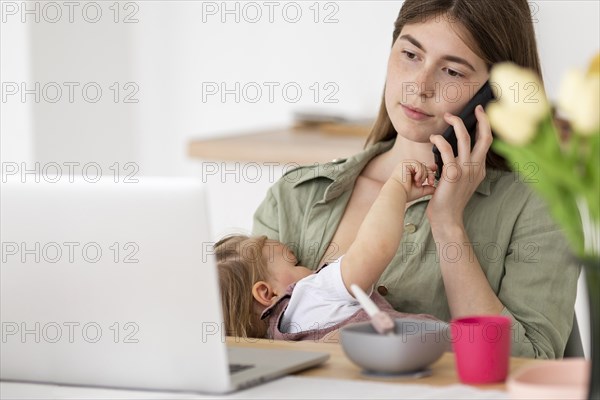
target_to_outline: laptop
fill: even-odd
[[[75,182],[64,179],[56,183],[10,182],[1,184],[0,220],[2,248],[0,284],[2,336],[0,351],[0,379],[9,380],[121,388],[224,393],[247,387],[323,363],[330,356],[326,353],[232,347],[226,345],[216,266],[208,224],[206,186],[195,179],[142,178],[136,183],[116,183],[110,178],[94,183],[75,178]]]

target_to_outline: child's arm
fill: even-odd
[[[403,231],[405,208],[407,202],[435,192],[433,185],[434,178],[432,169],[427,169],[423,164],[416,161],[406,161],[397,166],[392,175],[385,183],[362,223],[358,231],[356,238],[349,248],[342,260],[341,267],[342,278],[345,286],[349,291],[352,284],[356,284],[368,292],[394,257],[400,243]],[[422,185],[426,180],[429,185]]]

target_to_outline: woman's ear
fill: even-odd
[[[277,295],[274,292],[273,288],[266,282],[262,281],[259,281],[254,284],[252,288],[252,292],[254,299],[264,306],[269,306],[272,304],[273,300]]]

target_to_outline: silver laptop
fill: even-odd
[[[226,344],[215,262],[208,226],[206,188],[195,179],[141,179],[136,183],[116,183],[111,179],[93,183],[75,179],[74,183],[64,180],[57,183],[3,183],[0,191],[2,258],[0,282],[2,337],[0,352],[0,379],[142,389],[223,393],[246,387],[322,363],[329,357],[326,353],[238,348],[228,348]]]

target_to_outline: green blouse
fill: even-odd
[[[502,313],[513,320],[512,356],[547,358],[562,357],[572,326],[579,268],[574,261],[562,232],[552,221],[544,204],[522,181],[527,178],[511,172],[488,169],[486,175],[464,210],[464,222],[472,251],[470,255],[477,258],[492,288],[504,306]],[[377,155],[390,149],[395,141],[376,143],[353,157],[303,167],[290,171],[271,187],[254,215],[253,234],[266,236],[285,243],[293,250],[301,265],[316,269],[333,237],[351,194],[356,179],[368,162]],[[395,257],[377,283],[377,290],[399,311],[413,313],[427,313],[447,322],[451,317],[439,264],[439,257],[456,258],[458,247],[448,244],[437,250],[425,212],[430,196],[426,196],[411,205],[406,212],[403,238]]]

